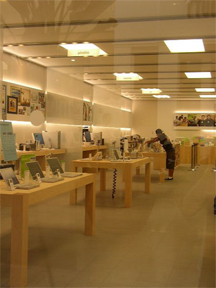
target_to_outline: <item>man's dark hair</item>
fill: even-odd
[[[164,132],[160,129],[158,129],[154,132],[157,134],[160,134]]]

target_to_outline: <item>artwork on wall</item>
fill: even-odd
[[[84,122],[92,122],[93,118],[93,114],[92,103],[85,101],[83,103],[83,121],[85,125],[86,123]]]
[[[185,127],[203,127],[201,126],[210,127],[216,127],[216,114],[208,113],[175,113],[174,116],[173,124],[174,126]]]
[[[3,84],[2,87],[1,102],[2,100],[2,119],[5,120],[6,120],[6,107],[7,91],[7,85]]]
[[[2,115],[4,115],[4,109],[5,111],[5,117],[2,119],[6,119],[6,112],[10,114],[11,113],[15,114],[20,115],[30,116],[30,113],[35,110],[41,110],[45,116],[46,103],[45,100],[45,94],[43,91],[39,91],[34,89],[28,88],[21,86],[16,86],[12,84],[4,82],[2,86],[2,95],[5,95],[5,99],[8,99],[7,97],[14,97],[13,101],[17,108],[12,107],[12,101],[10,107],[8,106],[6,109],[6,104],[10,103],[9,102],[5,100],[6,103],[3,103],[4,101],[3,102],[4,97],[2,97],[2,111]],[[10,91],[10,96],[8,96],[8,91]],[[28,119],[27,117],[26,120]]]
[[[7,96],[7,113],[16,114],[17,114],[18,110],[18,98],[13,96]]]
[[[2,109],[6,109],[6,102],[7,90],[7,86],[3,84],[2,87],[2,98],[1,96],[2,104]]]
[[[10,95],[14,97],[17,97],[19,102],[21,101],[20,98],[21,94],[21,90],[20,87],[15,86],[11,86],[10,89],[10,93],[11,91]]]

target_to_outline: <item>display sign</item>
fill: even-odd
[[[116,77],[116,81],[138,81],[142,79],[144,79],[136,73],[114,73],[114,74]]]
[[[216,127],[216,114],[210,113],[196,113],[193,112],[189,113],[176,113],[174,114],[173,125],[175,126],[182,127]]]

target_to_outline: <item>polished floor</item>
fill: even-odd
[[[29,211],[29,260],[28,287],[187,287],[215,287],[215,217],[213,209],[213,200],[215,195],[216,173],[212,173],[212,165],[201,165],[195,172],[189,171],[189,165],[181,165],[175,171],[174,180],[163,183],[159,183],[158,171],[152,171],[151,195],[143,193],[143,173],[133,176],[133,208],[124,208],[124,195],[121,171],[117,172],[117,182],[116,199],[111,199],[112,179],[112,171],[108,171],[108,188],[106,192],[97,192],[96,205],[96,233],[94,237],[84,235],[84,189],[79,190],[78,204],[74,206],[69,205],[69,194],[63,195],[31,207]],[[10,208],[2,208],[1,216],[1,287],[9,287],[10,231]],[[99,177],[97,186],[99,190]]]

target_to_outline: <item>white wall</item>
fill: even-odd
[[[46,90],[46,81],[47,83],[46,74],[46,68],[43,67],[33,63],[26,61],[14,56],[8,55],[10,54],[3,53],[2,66],[3,64],[3,80],[7,82],[10,82],[18,84],[25,86],[26,85],[29,87],[38,89],[42,90]]]
[[[135,134],[136,133],[146,138],[155,137],[155,130],[160,127],[171,139],[175,139],[177,137],[185,137],[190,139],[195,136],[210,136],[208,137],[216,136],[216,132],[213,133],[209,132],[204,132],[201,130],[195,131],[197,130],[192,131],[186,128],[181,131],[174,129],[173,122],[173,114],[178,111],[185,112],[196,112],[200,111],[200,113],[205,112],[212,111],[216,111],[216,101],[208,100],[187,101],[183,101],[155,100],[157,101],[133,101],[132,105],[133,117],[133,128],[132,132]]]

